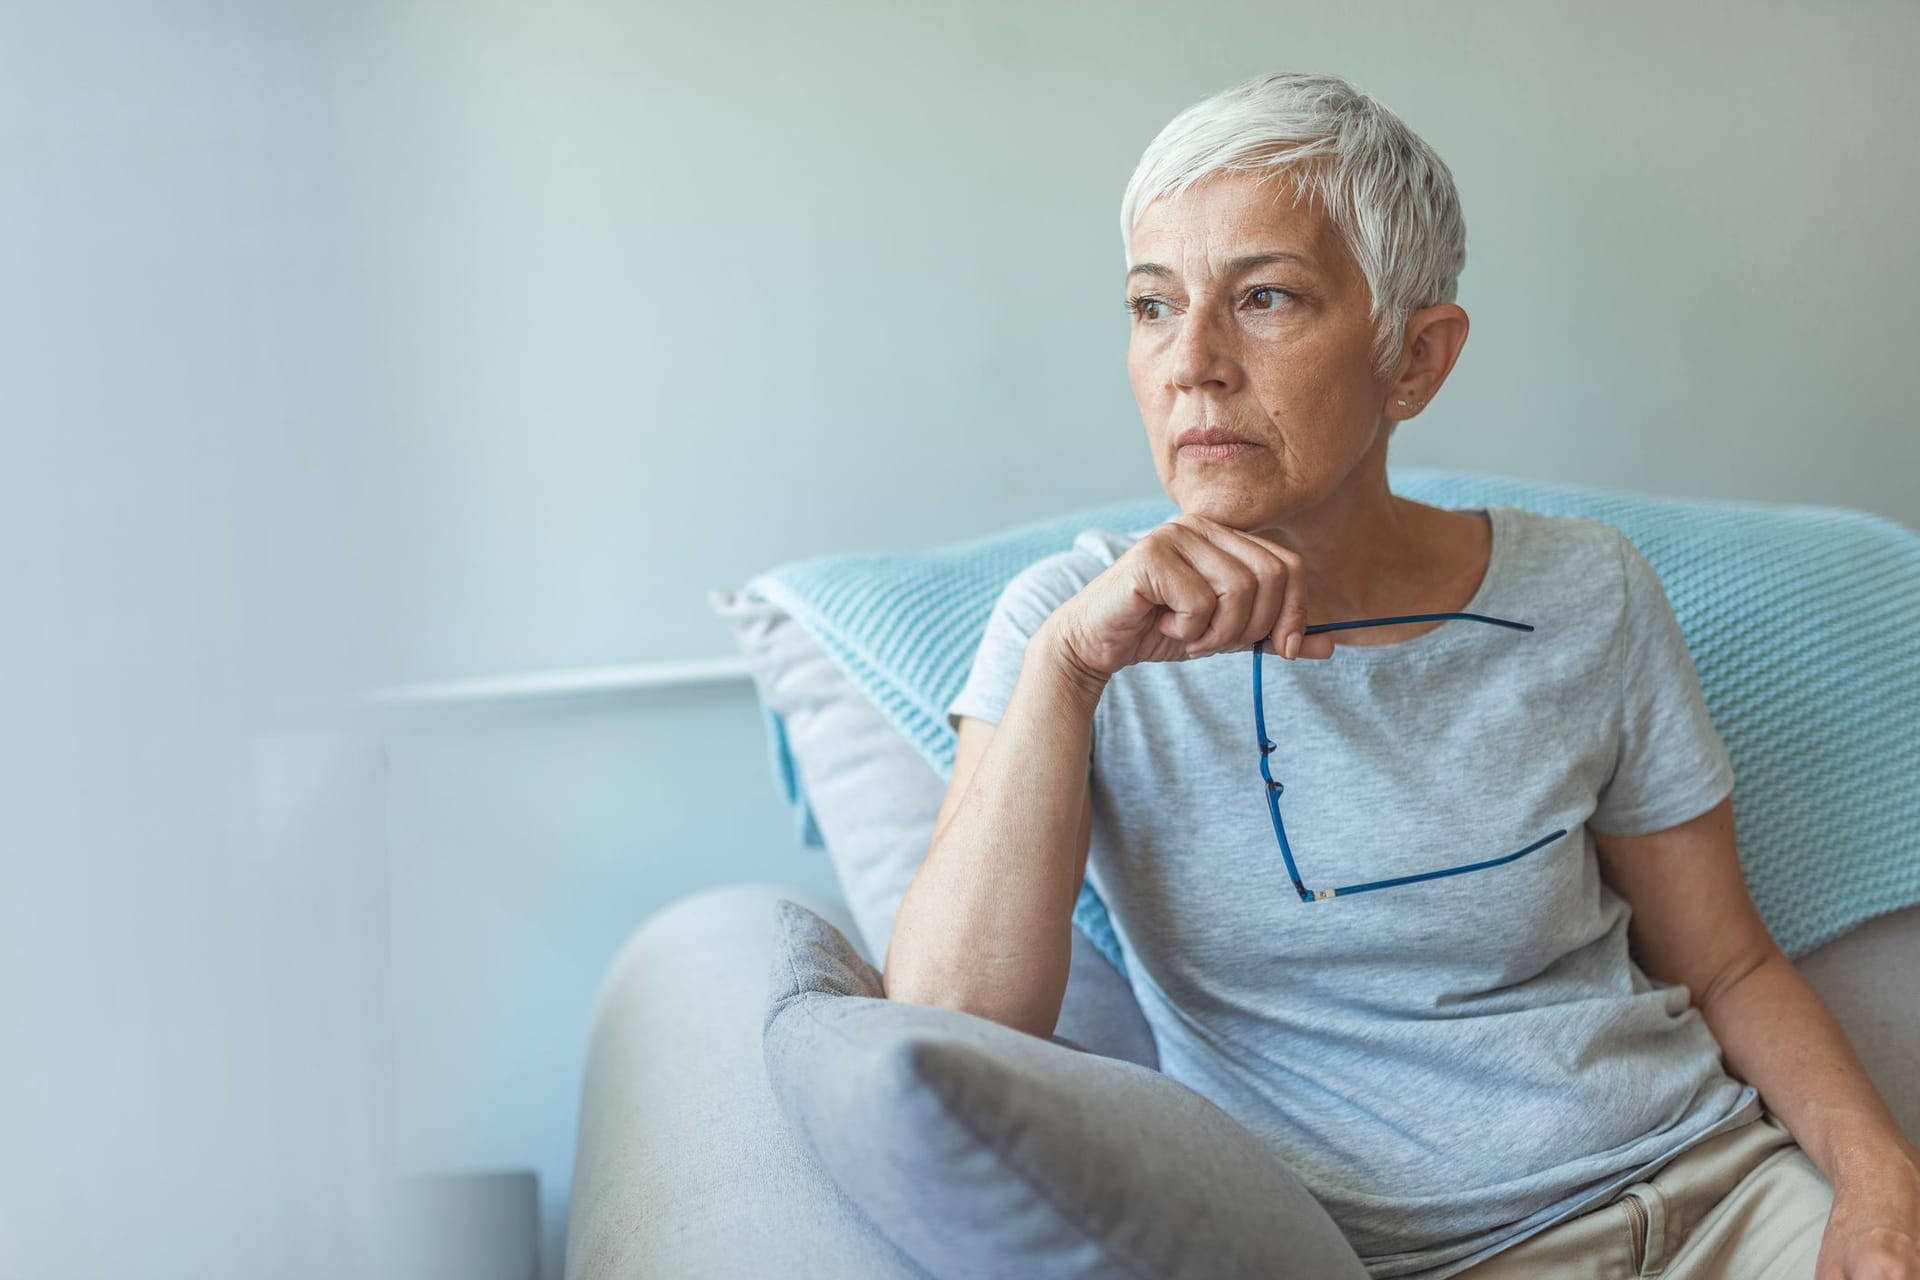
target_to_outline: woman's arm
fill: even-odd
[[[1092,720],[1107,679],[1072,662],[1051,625],[1043,623],[1028,642],[1017,680],[997,727],[963,719],[963,740],[927,855],[905,892],[887,948],[882,981],[888,998],[960,1009],[1045,1038],[1057,1024],[1070,968],[1072,915],[1084,871],[1089,837],[1088,776]]]
[[[1603,876],[1631,905],[1630,944],[1644,972],[1664,982],[1685,985],[1720,1045],[1729,1071],[1756,1087],[1766,1108],[1778,1117],[1835,1188],[1836,1201],[1830,1234],[1856,1218],[1866,1230],[1908,1235],[1907,1250],[1920,1238],[1920,1150],[1905,1136],[1831,1012],[1773,939],[1752,901],[1738,860],[1731,796],[1699,817],[1662,831],[1637,836],[1611,836],[1593,831]]]
[[[1031,629],[1005,709],[970,772],[959,754],[927,857],[908,886],[888,946],[883,981],[890,998],[960,1008],[1044,1038],[1053,1034],[1070,969],[1072,914],[1084,872],[1090,823],[1089,777],[1093,716],[1111,676],[1136,663],[1180,661],[1266,642],[1287,656],[1326,658],[1333,652],[1332,637],[1319,633],[1303,644],[1307,613],[1299,553],[1196,514],[1183,513],[1153,528]]]

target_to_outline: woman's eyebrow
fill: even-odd
[[[1226,265],[1229,274],[1238,274],[1260,267],[1288,261],[1296,262],[1311,269],[1315,265],[1312,260],[1303,255],[1288,251],[1274,251],[1241,256],[1230,260]],[[1142,274],[1160,279],[1173,280],[1176,274],[1168,267],[1155,263],[1142,263],[1134,266],[1127,273],[1127,279],[1131,280],[1133,276]]]

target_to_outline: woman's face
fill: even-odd
[[[1284,522],[1291,513],[1314,506],[1356,474],[1358,462],[1374,453],[1382,476],[1390,423],[1391,384],[1374,377],[1368,286],[1317,202],[1294,207],[1285,176],[1259,187],[1250,173],[1226,172],[1202,180],[1176,201],[1155,200],[1141,216],[1131,237],[1129,375],[1163,487],[1180,508],[1246,530]],[[1180,446],[1178,436],[1192,428],[1222,430],[1249,442],[1235,451]]]

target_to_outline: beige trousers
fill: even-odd
[[[1602,1206],[1556,1224],[1455,1275],[1458,1280],[1631,1280],[1636,1277],[1666,1277],[1670,1280],[1811,1280],[1833,1198],[1832,1186],[1779,1120],[1764,1111],[1758,1119],[1693,1146]]]

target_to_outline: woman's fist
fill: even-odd
[[[1151,529],[1055,612],[1047,622],[1075,665],[1102,680],[1135,663],[1180,661],[1216,653],[1250,649],[1264,637],[1267,652],[1286,656],[1289,644],[1298,645],[1291,657],[1330,658],[1335,644],[1327,632],[1307,637],[1302,561],[1294,551],[1190,512]]]

